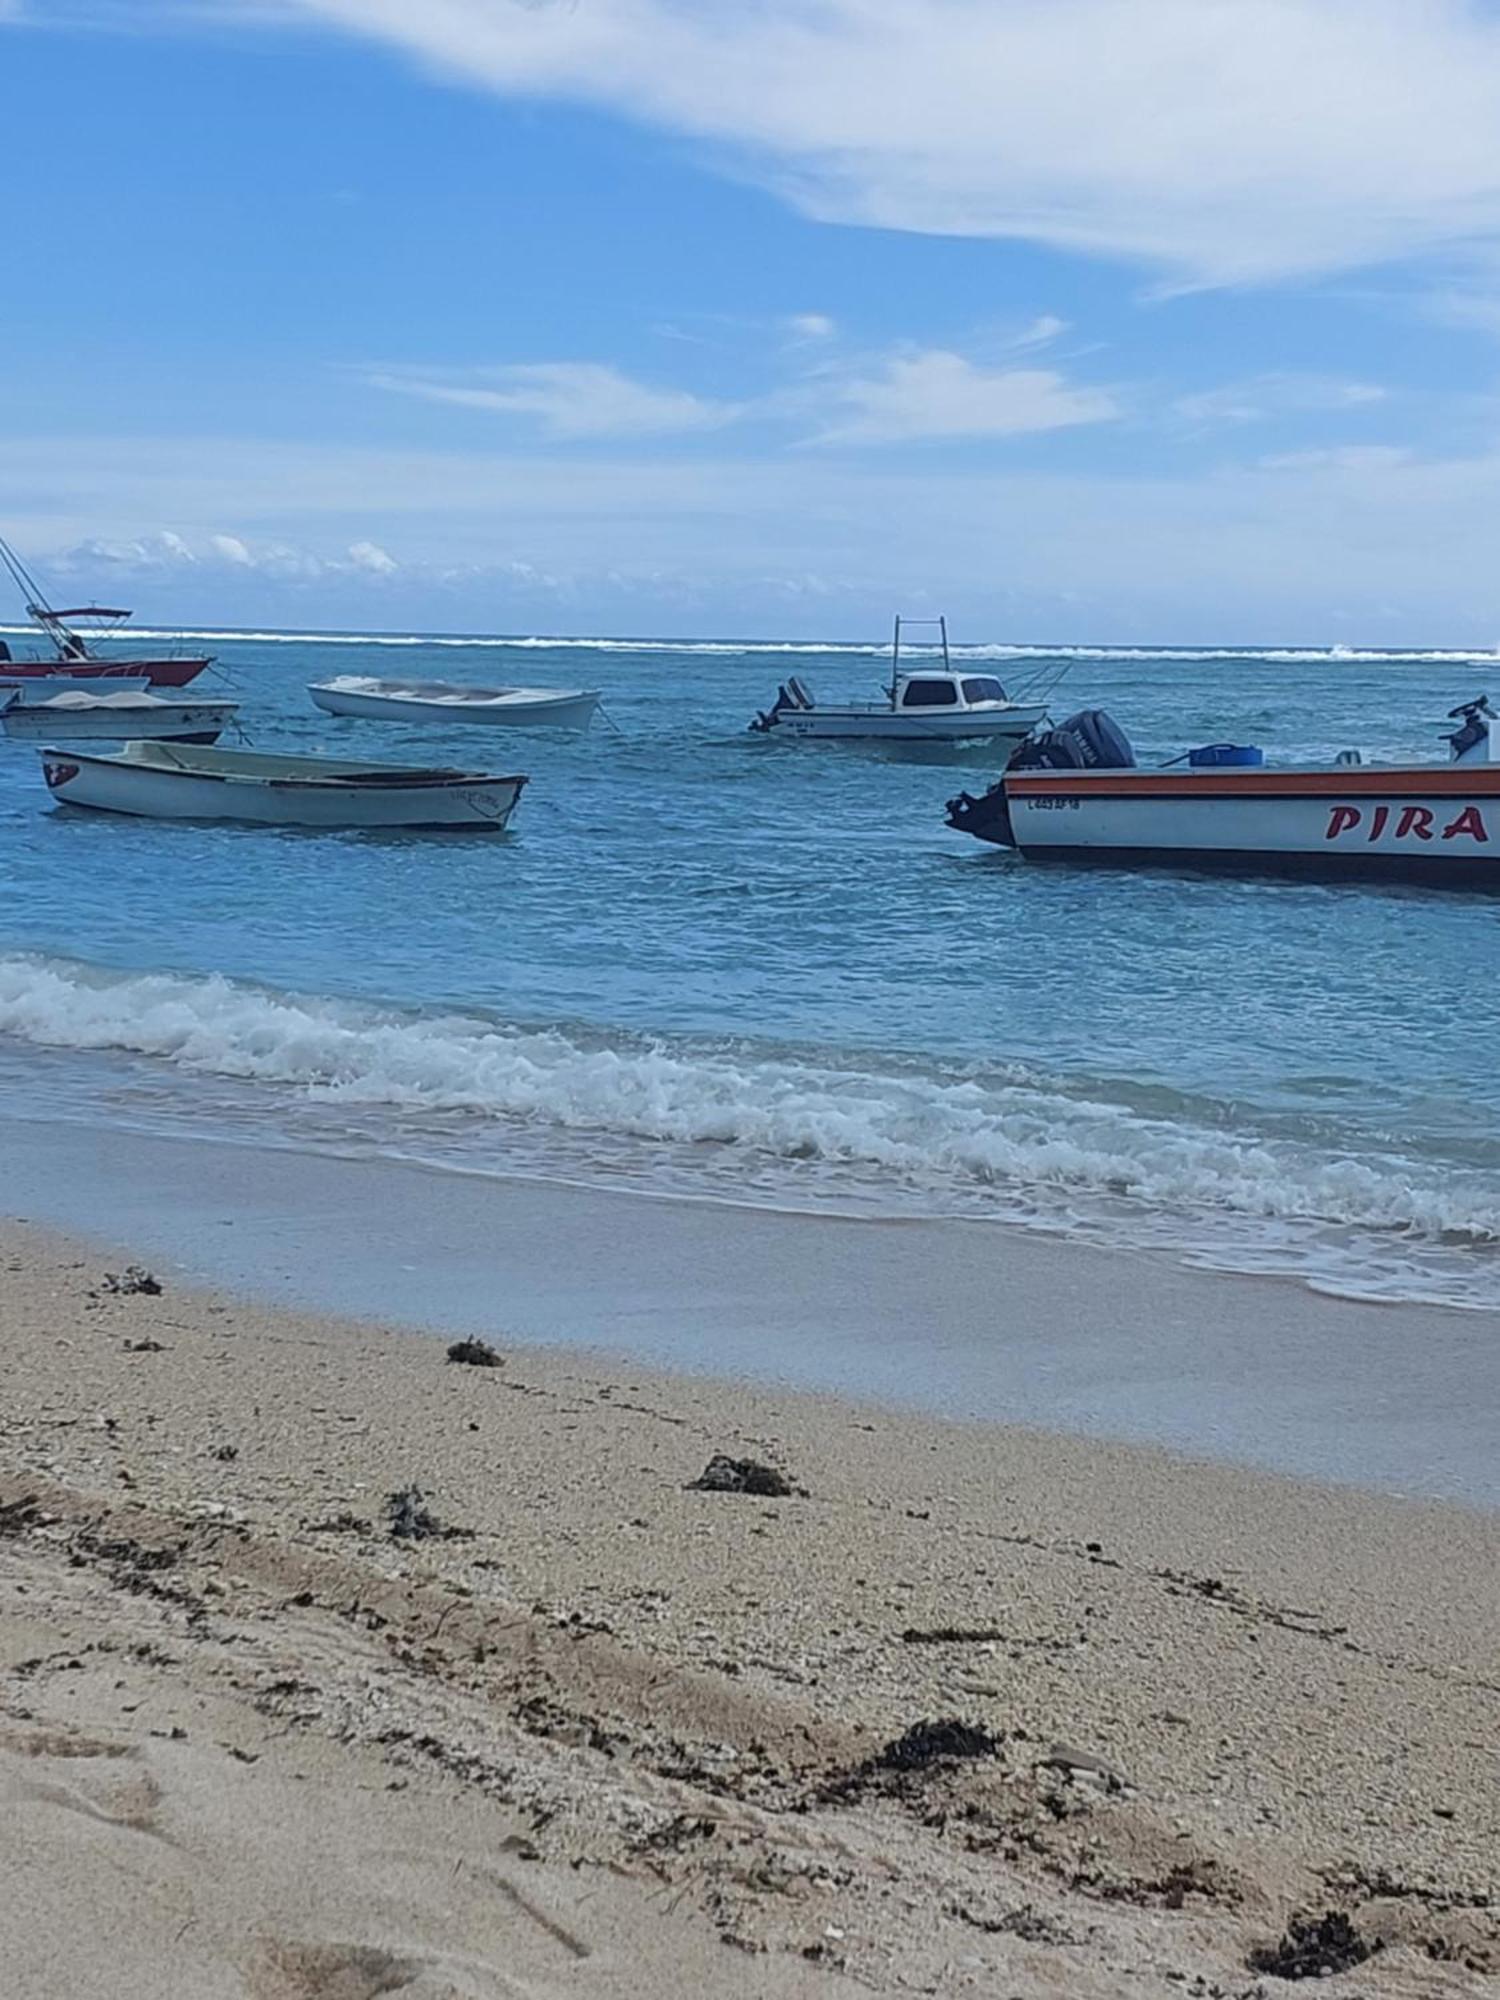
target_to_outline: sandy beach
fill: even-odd
[[[0,1420],[0,1766],[6,1798],[0,1949],[17,1999],[370,2000],[376,1995],[964,1993],[994,1995],[1269,1994],[1334,1958],[1334,1991],[1374,1999],[1487,1992],[1499,1962],[1500,1522],[1492,1515],[1197,1463],[1148,1449],[958,1422],[500,1343],[496,1366],[450,1363],[445,1340],[193,1291],[166,1268],[138,1290],[130,1251],[5,1227]],[[775,1468],[792,1490],[777,1497],[693,1487],[715,1453]],[[1321,1923],[1312,1950],[1281,1950],[1291,1925]]]

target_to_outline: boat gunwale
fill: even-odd
[[[425,770],[396,767],[370,769],[369,776],[355,776],[351,771],[322,777],[279,777],[249,773],[195,769],[173,762],[131,758],[122,754],[89,753],[58,746],[38,746],[38,756],[111,769],[141,772],[154,776],[180,777],[224,784],[238,784],[274,790],[348,790],[358,793],[377,791],[384,783],[394,790],[491,788],[505,786],[523,787],[530,781],[527,775],[470,774],[452,770]]]

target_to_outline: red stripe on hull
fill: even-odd
[[[127,661],[112,657],[106,660],[13,660],[0,662],[0,680],[66,676],[80,678],[121,677],[144,678],[158,686],[181,687],[190,683],[212,662],[206,657]]]
[[[1500,799],[1500,764],[1471,766],[1439,765],[1391,770],[1357,766],[1331,771],[1267,773],[1259,770],[1237,779],[1218,772],[1212,777],[1162,773],[1024,773],[1008,774],[1004,780],[1007,797],[1075,796],[1081,799],[1110,798],[1230,800],[1319,797],[1334,801],[1350,797],[1424,797],[1458,795]]]

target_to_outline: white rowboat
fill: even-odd
[[[0,725],[8,737],[30,742],[145,739],[206,744],[213,743],[236,716],[240,703],[230,699],[197,701],[156,697],[145,692],[92,695],[70,691],[37,700],[27,696],[0,697]]]
[[[523,776],[499,777],[461,771],[174,746],[152,741],[132,741],[118,753],[103,755],[46,748],[40,753],[47,787],[59,803],[130,815],[191,820],[224,820],[286,827],[504,830],[528,779]]]
[[[348,675],[310,686],[308,692],[316,707],[338,716],[395,721],[587,729],[593,718],[601,696],[598,690],[562,690],[528,687],[486,687],[435,681],[390,680]]]

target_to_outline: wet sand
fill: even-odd
[[[10,1224],[0,1232],[0,1685],[0,1966],[24,2000],[374,2000],[374,1996],[966,1993],[989,1996],[1270,1995],[1293,1988],[1252,1964],[1300,1916],[1346,1918],[1365,1957],[1328,1989],[1373,2000],[1491,1992],[1500,1963],[1500,1518],[1458,1507],[1305,1483],[1126,1446],[652,1370],[641,1364],[502,1342],[498,1367],[450,1364],[443,1339],[195,1290],[163,1267],[160,1293],[107,1286],[145,1247],[101,1248]],[[714,1452],[779,1467],[794,1490],[778,1498],[692,1488]],[[398,1538],[387,1497],[416,1484],[436,1532]]]
[[[202,1140],[4,1119],[0,1152],[13,1159],[10,1202],[33,1219],[87,1232],[105,1215],[118,1236],[195,1277],[268,1302],[633,1356],[658,1367],[866,1395],[920,1409],[1151,1443],[1305,1476],[1500,1508],[1500,1314],[1330,1299],[1289,1280],[1227,1276],[1187,1268],[1167,1255],[1098,1248],[995,1225],[953,1221],[860,1221],[432,1171],[383,1159],[324,1157]]]

